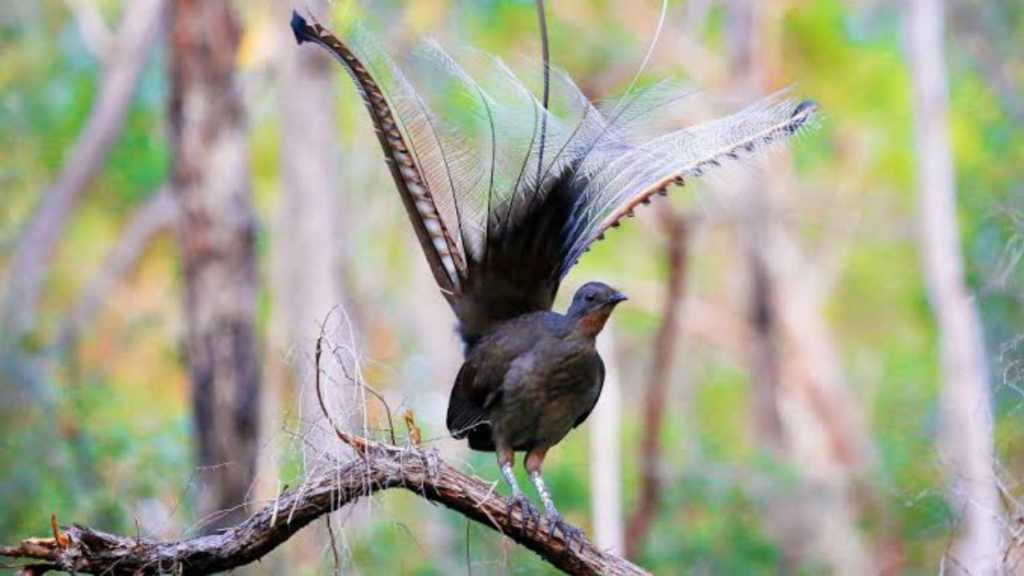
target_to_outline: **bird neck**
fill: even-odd
[[[611,307],[603,307],[596,310],[580,315],[576,317],[573,332],[578,335],[593,339],[602,331],[610,315],[611,311]]]

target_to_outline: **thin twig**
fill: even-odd
[[[330,514],[326,514],[324,517],[330,540],[330,544],[335,570],[336,573],[340,573],[341,563],[338,551],[336,538],[332,523]]]
[[[129,4],[114,42],[116,57],[108,57],[99,91],[88,119],[58,177],[41,196],[40,202],[21,233],[13,254],[8,261],[8,285],[0,298],[0,322],[7,331],[6,336],[15,341],[34,328],[36,309],[48,270],[47,266],[56,251],[57,244],[74,209],[101,168],[121,129],[137,84],[145,66],[150,49],[158,43],[160,26],[166,0],[141,0]]]
[[[315,388],[319,405],[324,416],[331,425],[336,435],[341,441],[355,449],[359,454],[365,456],[366,442],[364,438],[352,435],[340,429],[330,414],[324,400],[321,386],[320,367],[320,362],[322,354],[322,348],[323,336],[317,337],[315,352]]]
[[[391,444],[397,444],[393,419],[392,410],[388,402],[377,390],[365,383],[361,375],[361,370],[356,370],[357,374],[352,374],[345,365],[345,363],[339,360],[339,364],[344,375],[350,382],[359,386],[364,392],[368,392],[372,395],[383,405],[388,423],[388,431]],[[344,314],[345,310],[338,305],[329,312],[321,326],[321,333],[317,343],[318,347],[315,366],[317,371],[317,379],[319,379],[319,372],[321,352],[321,340],[325,338],[326,325],[335,310],[340,310]],[[349,339],[354,342],[355,336],[351,329],[351,322],[347,322],[350,328]],[[347,350],[354,360],[358,360],[355,350]],[[334,348],[333,353],[337,354],[337,348]],[[321,399],[321,409],[324,405]],[[320,393],[318,382],[318,394]],[[365,399],[364,401],[364,413],[365,411]],[[368,433],[369,429],[363,432]]]

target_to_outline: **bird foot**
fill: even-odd
[[[538,511],[526,497],[526,496],[520,493],[510,498],[510,502],[508,508],[508,523],[512,525],[514,521],[513,514],[516,508],[520,510],[522,521],[522,527],[527,530],[531,525],[535,527],[539,525],[540,516]]]
[[[548,527],[547,533],[550,538],[554,538],[556,531],[561,531],[564,540],[566,544],[567,549],[571,549],[575,543],[578,547],[582,547],[582,543],[585,538],[583,531],[569,523],[557,512],[548,512],[546,516]]]

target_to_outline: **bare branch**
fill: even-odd
[[[35,311],[49,262],[67,221],[82,195],[102,165],[120,130],[150,49],[156,42],[164,0],[139,0],[128,5],[113,49],[106,60],[103,79],[97,98],[86,124],[57,179],[42,195],[40,203],[20,237],[7,270],[7,287],[0,304],[0,321],[9,340],[18,341],[35,324]]]
[[[104,64],[114,43],[113,35],[107,26],[94,0],[64,0],[73,15],[86,47]]]
[[[304,485],[285,493],[241,524],[214,534],[179,541],[165,542],[119,536],[76,525],[57,532],[57,538],[28,539],[15,547],[0,547],[0,556],[37,563],[36,574],[49,569],[104,575],[170,573],[186,575],[208,574],[232,569],[258,560],[311,522],[343,506],[380,491],[400,487],[460,513],[468,518],[498,531],[531,550],[556,567],[570,574],[640,575],[648,573],[624,559],[599,551],[587,540],[570,549],[559,531],[549,536],[547,520],[543,519],[536,526],[525,527],[518,508],[511,512],[505,499],[495,494],[491,483],[466,475],[439,459],[436,453],[412,447],[403,448],[359,438],[363,456],[337,465],[309,479]],[[277,510],[292,510],[287,520],[276,514]]]

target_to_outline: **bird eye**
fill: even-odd
[[[584,300],[588,302],[592,302],[594,299],[595,298],[593,294],[588,294],[584,296]]]

